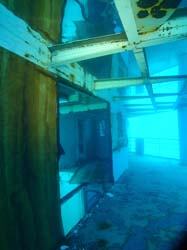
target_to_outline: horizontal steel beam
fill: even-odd
[[[169,42],[185,38],[187,37],[187,16],[182,12],[177,16],[170,19],[163,24],[160,28],[155,31],[143,34],[139,34],[139,40],[131,45],[129,42],[125,34],[125,33],[89,39],[69,43],[50,46],[49,47],[52,53],[52,58],[51,65],[60,65],[72,62],[76,62],[88,59],[121,52],[129,50],[134,50],[146,47]]]
[[[51,67],[51,51],[48,49],[53,45],[50,40],[45,39],[42,35],[33,29],[23,20],[17,16],[9,10],[2,4],[0,4],[0,47],[1,47],[29,61],[43,69],[51,75],[55,77],[65,79],[87,89],[92,90],[92,83],[95,78],[76,63],[67,65],[64,65],[60,67]]]
[[[165,83],[170,82],[180,81],[187,80],[187,75],[176,75],[172,76],[169,76],[149,77],[149,80],[151,84]]]
[[[50,47],[48,48],[51,50],[52,54],[52,61],[51,65],[55,66],[69,63],[82,61],[88,59],[95,58],[112,54],[123,52],[125,47],[127,46],[128,42],[124,33],[120,33],[122,34],[112,35],[84,40],[72,42],[66,44],[62,44]]]
[[[71,105],[73,104],[67,105],[61,105],[59,109],[61,114],[65,114],[79,112],[83,112],[92,110],[107,109],[108,105],[106,102],[101,103],[87,104],[83,105],[85,104],[79,104]]]
[[[98,90],[114,88],[124,87],[141,85],[145,84],[145,82],[144,78],[139,77],[137,78],[130,78],[112,79],[107,79],[95,80],[94,83],[94,90]],[[152,77],[148,77],[147,81],[148,80],[151,84],[156,84],[161,83],[178,81],[187,80],[187,75],[183,75],[185,76],[170,76]]]
[[[125,104],[122,106],[126,108],[130,108],[133,107],[131,108],[136,107],[134,108],[138,107],[151,106],[153,105],[151,104],[141,104],[143,103],[137,104],[127,104],[129,103]]]
[[[132,7],[133,2],[129,0],[114,0],[114,2],[118,11],[118,13],[125,31],[126,33],[129,44],[136,44],[136,46],[133,46],[133,50],[136,60],[141,72],[142,76],[144,79],[144,83],[150,98],[152,105],[156,111],[157,107],[154,94],[153,95],[153,90],[151,82],[149,80],[149,73],[146,56],[142,47],[138,47],[137,45],[139,45],[141,40],[140,39],[140,35],[137,30],[137,25],[140,20],[136,19],[135,21],[135,17],[137,17],[134,12],[133,5]],[[153,25],[154,29],[158,27],[159,27],[162,22],[164,23],[166,21],[164,20],[160,22],[159,25],[154,27],[155,22],[151,19],[150,18],[149,23],[153,22],[152,26]],[[156,34],[156,32],[150,32],[150,34]]]
[[[139,107],[152,106],[152,104],[145,104],[139,103],[141,104],[124,104],[123,106],[127,108],[135,107]],[[171,105],[175,103],[173,102],[158,102],[155,104],[160,105]]]
[[[126,109],[126,111],[128,116],[132,115],[136,115],[136,114],[138,115],[143,114],[141,115],[148,114],[154,113],[153,114],[162,112],[168,110],[174,110],[174,109],[173,105],[168,105],[170,106],[166,106],[158,107],[156,111],[153,109],[146,108],[138,109]],[[187,107],[187,105],[183,105],[180,107]]]
[[[141,77],[137,78],[129,78],[113,79],[107,79],[95,80],[94,83],[94,90],[100,90],[113,88],[124,87],[140,85],[143,85],[144,83],[144,79]]]
[[[125,110],[129,113],[130,111],[131,113],[138,112],[150,111],[154,111],[154,108],[151,109],[147,108],[142,108],[138,109],[127,109]],[[157,110],[164,110],[173,109],[173,106],[169,105],[171,106],[165,106],[157,108]]]
[[[134,112],[126,112],[128,117],[130,118],[131,117],[136,117],[140,116],[153,115],[167,112],[169,110],[165,109],[167,110],[159,110],[155,111],[155,110],[150,111],[146,111]]]
[[[113,101],[123,101],[128,100],[143,99],[148,99],[151,97],[147,95],[148,96],[113,96]],[[180,94],[176,93],[165,93],[161,94],[154,94],[154,97],[164,97],[173,96],[177,96]]]
[[[5,5],[0,4],[0,46],[8,50],[13,53],[18,55],[44,68],[50,64],[50,58],[51,54],[48,48],[51,45],[50,42],[45,40],[39,33],[34,30],[24,21],[15,15],[4,6]]]

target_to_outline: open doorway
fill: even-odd
[[[101,99],[80,90],[71,87],[65,83],[58,83],[59,107],[59,158],[60,180],[60,187],[61,209],[63,229],[65,236],[72,229],[85,214],[97,201],[104,191],[105,187],[108,183],[113,183],[112,158],[110,119],[109,106],[107,102]]]

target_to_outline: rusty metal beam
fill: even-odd
[[[39,33],[33,29],[23,20],[17,16],[9,10],[2,4],[0,4],[0,47],[1,47],[29,61],[38,66],[43,70],[53,76],[59,78],[65,79],[89,90],[92,90],[93,88],[92,84],[95,78],[76,63],[72,64],[64,65],[60,67],[54,67],[50,66],[51,62],[51,53],[49,49],[53,45],[50,41],[46,39]]]
[[[132,5],[132,4],[130,0],[114,0],[114,2],[118,12],[120,18],[126,34],[128,39],[129,44],[133,44],[135,42],[139,41],[139,37],[138,35],[137,28],[133,12]]]
[[[135,86],[141,85],[145,84],[144,79],[141,77],[137,77],[139,78],[128,78],[110,79],[105,79],[95,80],[94,83],[94,90],[98,90],[114,88],[122,87]],[[183,75],[179,76],[170,76],[152,77],[148,77],[148,79],[151,84],[155,84],[169,82],[179,81],[183,80],[187,80],[187,75]]]
[[[139,47],[143,47],[152,46],[164,43],[175,41],[179,39],[183,39],[187,38],[187,34],[186,30],[187,26],[187,18],[186,13],[187,9],[185,8],[183,9],[179,9],[175,11],[175,15],[174,13],[171,18],[168,20],[156,30],[151,32],[144,33],[139,35],[140,39],[140,43],[136,45],[139,49]]]
[[[187,37],[187,17],[183,13],[167,21],[158,29],[149,33],[139,34],[139,39],[133,43],[129,43],[125,33],[118,34],[114,35],[95,38],[88,39],[64,44],[54,45],[48,46],[52,53],[52,58],[51,65],[60,65],[72,62],[76,62],[81,61],[88,59],[121,52],[131,50],[135,50],[140,49],[146,47],[173,41],[180,39],[183,39]],[[126,33],[130,36],[130,34]]]
[[[127,1],[121,0],[115,0],[115,4],[119,14],[121,20],[128,39],[129,44],[135,44],[139,43],[140,39],[137,29],[135,18],[133,13],[133,9],[130,0],[125,0]],[[149,81],[148,76],[149,78],[149,73],[147,63],[146,56],[143,48],[137,48],[133,46],[133,50],[136,60],[141,72],[144,82],[146,88],[151,100],[154,109],[156,109],[156,104],[151,83]]]
[[[77,62],[82,61],[88,59],[95,58],[112,54],[123,52],[125,47],[127,46],[128,42],[124,33],[113,35],[112,35],[101,37],[88,39],[79,41],[71,42],[70,43],[53,46],[49,48],[51,50],[52,54],[52,60],[51,65],[54,66],[65,64],[73,62]]]

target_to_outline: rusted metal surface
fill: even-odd
[[[0,34],[1,32],[0,46],[14,53],[19,55],[24,58],[42,67],[46,67],[50,61],[50,52],[48,48],[49,43],[39,33],[35,31],[25,22],[16,16],[4,6],[0,3],[0,16],[1,14],[0,23]]]
[[[74,62],[82,61],[88,59],[95,58],[111,54],[118,53],[124,51],[126,47],[128,44],[128,42],[124,33],[119,34],[115,35],[101,37],[90,39],[88,39],[80,41],[72,42],[66,44],[56,45],[49,48],[52,52],[52,59],[51,66],[56,66],[69,63]]]
[[[45,38],[39,33],[34,30],[24,21],[18,17],[5,7],[4,5],[0,4],[0,12],[1,16],[0,21],[0,34],[1,32],[0,41],[0,46],[9,51],[17,55],[22,57],[54,75],[56,77],[60,77],[80,86],[92,90],[92,84],[94,77],[85,71],[82,67],[77,64],[70,64],[59,67],[51,67],[51,53],[49,49],[52,45],[51,41],[50,41]]]
[[[128,22],[130,31],[132,32],[127,33],[128,37],[123,33],[109,36],[101,37],[68,43],[66,44],[51,46],[50,49],[52,53],[52,59],[51,66],[58,67],[58,65],[66,64],[70,62],[76,62],[84,60],[93,58],[125,51],[130,50],[136,50],[141,49],[148,46],[152,46],[181,39],[185,39],[187,36],[187,17],[181,11],[177,11],[178,15],[173,16],[173,18],[167,21],[154,32],[145,32],[139,33],[138,40],[131,40],[129,43],[129,36],[133,37],[133,35],[131,36],[136,30],[132,28],[131,24],[132,23]]]
[[[174,13],[181,1],[182,0],[139,0],[137,1],[133,0],[132,3],[133,10],[138,32],[139,34],[141,33],[153,31],[157,29],[168,20],[173,13]]]
[[[166,0],[161,1],[159,0],[144,0],[134,1],[126,0],[128,1],[120,0],[115,0],[115,4],[119,14],[122,23],[127,36],[128,42],[129,44],[133,44],[133,50],[136,60],[141,72],[142,76],[142,80],[144,83],[148,93],[153,106],[156,111],[157,107],[155,99],[151,82],[149,80],[149,72],[147,62],[146,55],[143,48],[152,44],[148,42],[152,40],[150,37],[148,38],[149,35],[154,37],[154,39],[157,39],[157,45],[159,42],[159,40],[163,42],[163,35],[169,39],[164,42],[168,42],[171,34],[171,28],[173,31],[174,23],[168,22],[168,25],[164,23],[173,13],[177,7],[180,2],[179,0],[170,1]],[[145,35],[146,39],[144,41],[148,44],[142,43],[142,33],[146,34]],[[180,33],[177,29],[176,35]],[[161,26],[163,23],[164,27]],[[178,29],[178,27],[174,28]]]
[[[42,37],[39,33],[35,31],[27,24],[22,20],[16,16],[1,4],[1,13],[3,18],[1,20],[5,20],[0,27],[0,32],[5,35],[0,36],[0,45],[4,48],[24,58],[41,67],[52,74],[56,77],[60,77],[89,90],[93,90],[93,82],[95,78],[76,63],[67,64],[68,60],[75,62],[80,59],[80,50],[85,59],[92,57],[115,53],[122,51],[140,48],[180,39],[187,37],[187,18],[184,13],[180,13],[160,27],[157,31],[140,35],[139,36],[139,41],[135,42],[133,45],[128,43],[125,34],[120,34],[93,39],[90,39],[69,44],[52,47],[52,43]],[[51,66],[52,61],[55,64],[66,64],[61,66]],[[53,55],[57,56],[58,53],[61,54],[56,62]],[[7,17],[11,21],[6,23]],[[66,54],[66,60],[64,60],[65,52]],[[48,48],[52,49],[52,54]],[[97,53],[95,53],[95,49],[97,49]]]

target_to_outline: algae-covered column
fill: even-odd
[[[57,101],[56,84],[55,79],[43,72],[35,66],[21,58],[1,48],[0,49],[0,250],[53,250],[61,237],[61,231],[58,178],[57,149]],[[48,0],[29,0],[25,1],[19,0],[10,1],[6,0],[1,2],[15,14],[23,19],[32,27],[52,41],[57,43],[60,31],[61,10],[63,1],[59,0],[54,1]]]

